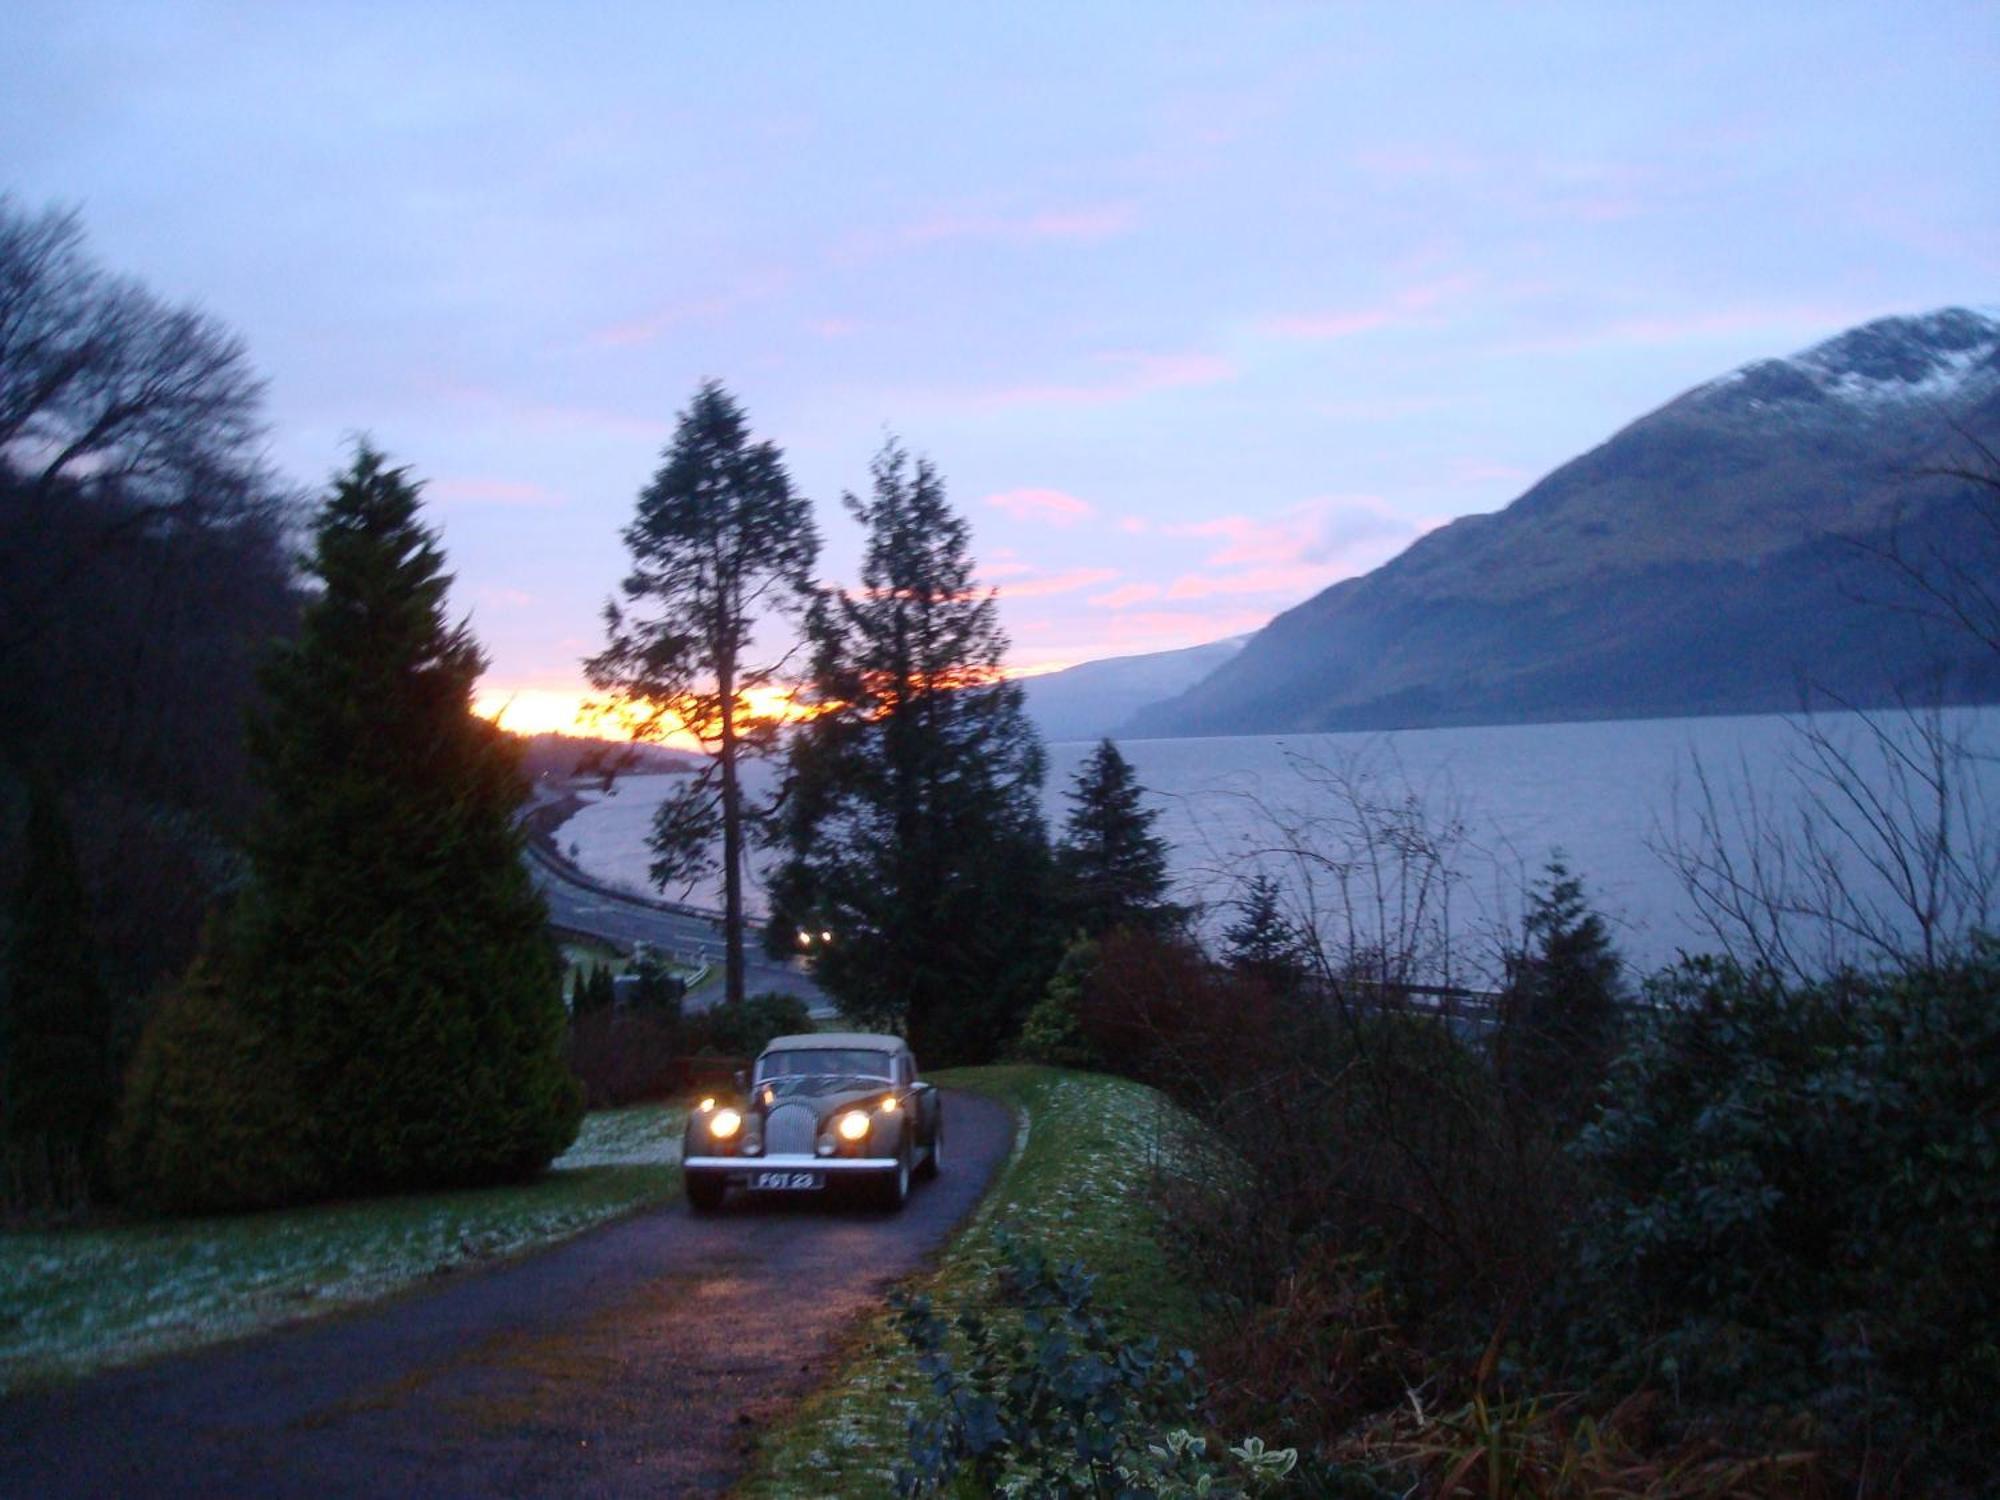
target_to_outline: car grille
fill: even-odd
[[[766,1154],[810,1154],[814,1150],[816,1114],[809,1106],[789,1102],[773,1109],[767,1118],[764,1139]]]

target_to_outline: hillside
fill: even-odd
[[[1803,681],[1860,702],[1879,702],[1942,673],[1948,695],[1966,702],[2000,699],[2000,663],[1904,609],[1895,573],[1874,553],[1895,533],[1906,552],[1996,557],[1990,493],[1924,471],[1968,456],[1968,436],[2000,444],[2000,320],[1960,309],[1866,324],[1789,359],[1760,361],[1688,392],[1543,479],[1501,512],[1463,518],[1426,536],[1373,573],[1338,584],[1275,619],[1233,659],[1187,691],[1137,713],[1120,731],[1132,737],[1299,731],[1796,709]]]
[[[1189,648],[1098,660],[1022,681],[1026,709],[1046,741],[1086,740],[1108,735],[1130,716],[1146,706],[1191,687],[1239,653],[1248,637],[1237,637]]]

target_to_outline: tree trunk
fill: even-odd
[[[745,998],[742,871],[742,820],[735,721],[733,657],[726,656],[718,662],[718,686],[722,709],[721,737],[719,746],[724,856],[725,1001],[732,1006],[739,1006]]]

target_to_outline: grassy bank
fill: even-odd
[[[575,1145],[537,1180],[516,1186],[358,1201],[235,1216],[141,1223],[117,1228],[0,1233],[0,1391],[229,1339],[389,1296],[459,1269],[540,1248],[678,1192],[679,1111],[642,1106],[588,1115]]]
[[[937,1082],[997,1098],[1017,1111],[1015,1151],[994,1186],[921,1287],[946,1314],[979,1303],[991,1294],[996,1254],[993,1231],[1005,1223],[1060,1258],[1081,1258],[1097,1272],[1100,1305],[1122,1309],[1135,1334],[1156,1333],[1169,1343],[1194,1341],[1200,1315],[1194,1292],[1175,1276],[1164,1247],[1158,1210],[1144,1190],[1161,1152],[1186,1149],[1186,1121],[1151,1090],[1122,1079],[1037,1067],[993,1067],[938,1074]],[[857,1331],[840,1375],[764,1438],[754,1472],[735,1493],[761,1500],[892,1495],[892,1467],[906,1452],[906,1420],[921,1386],[911,1356],[884,1310]]]

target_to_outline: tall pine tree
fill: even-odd
[[[1152,830],[1158,810],[1145,807],[1134,771],[1111,740],[1106,737],[1082,764],[1067,795],[1072,805],[1062,840],[1055,852],[1058,908],[1068,925],[1094,939],[1119,926],[1160,930],[1178,917],[1178,909],[1167,902],[1167,846]]]
[[[634,568],[620,588],[626,604],[607,604],[608,645],[585,665],[594,686],[636,712],[636,737],[646,740],[684,728],[699,740],[711,757],[658,811],[649,841],[652,879],[661,887],[691,880],[720,866],[724,877],[726,998],[734,1005],[744,999],[743,874],[747,812],[741,777],[742,761],[771,752],[778,722],[755,711],[750,695],[776,682],[782,661],[758,656],[756,634],[775,615],[800,615],[811,598],[819,542],[808,501],[794,493],[775,445],[751,442],[744,412],[718,383],[710,381],[695,393],[624,537]]]
[[[514,812],[525,790],[512,741],[469,710],[483,656],[465,626],[447,622],[444,559],[418,515],[417,486],[364,446],[319,512],[309,567],[323,588],[306,610],[300,639],[279,652],[264,673],[268,708],[252,726],[252,751],[270,806],[252,845],[255,876],[232,980],[245,1010],[267,1029],[296,1074],[310,1114],[310,1143],[329,1191],[346,1192],[497,1180],[540,1168],[575,1136],[581,1097],[566,1065],[559,973],[542,902],[524,870]]]
[[[814,933],[818,981],[857,1023],[903,1031],[927,1063],[985,1060],[1010,1038],[1053,963],[1044,908],[1048,855],[1038,793],[1046,762],[1017,687],[1000,674],[1006,643],[993,596],[976,588],[967,522],[951,509],[935,467],[890,441],[874,461],[872,494],[844,499],[868,535],[860,589],[822,600],[811,620],[814,695],[822,710],[793,736],[781,829],[785,859],[771,886],[774,917],[766,937],[779,950],[799,929]]]

